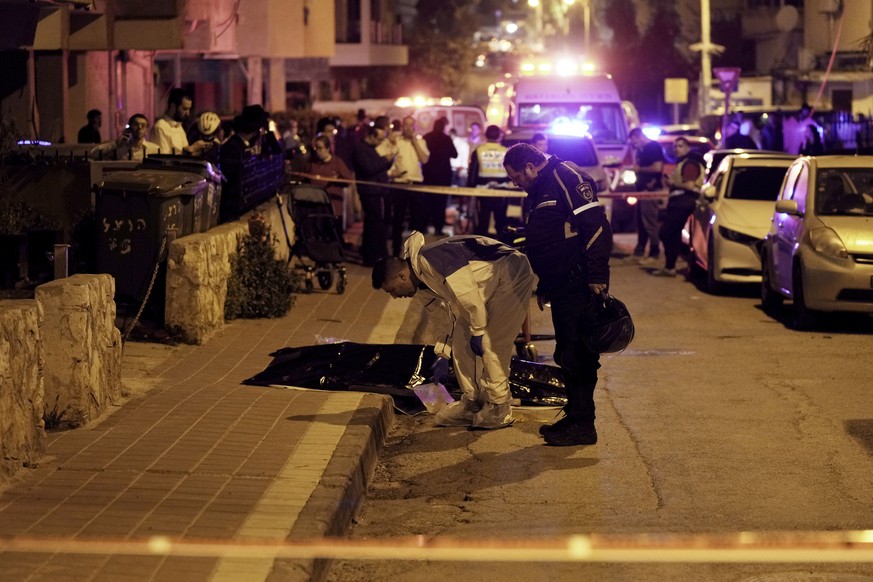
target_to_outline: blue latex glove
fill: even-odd
[[[444,379],[448,376],[449,368],[449,363],[448,359],[437,357],[433,363],[431,368],[432,372],[432,382],[436,384],[442,384]]]
[[[472,352],[477,356],[481,357],[484,355],[483,340],[483,335],[477,336],[472,336],[470,342],[470,347]]]

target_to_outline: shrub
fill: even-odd
[[[249,221],[249,232],[240,242],[237,256],[231,262],[231,270],[225,307],[225,318],[229,320],[240,318],[280,317],[285,315],[293,304],[293,294],[297,287],[295,277],[285,262],[275,258],[274,246],[278,241],[260,215],[254,214]]]

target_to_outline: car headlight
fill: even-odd
[[[625,184],[630,184],[628,185],[636,184],[637,179],[636,174],[633,170],[623,170],[621,173],[621,181]]]
[[[810,241],[814,250],[818,253],[830,257],[844,259],[849,257],[848,252],[843,242],[834,230],[827,227],[820,227],[810,230]]]
[[[744,234],[737,231],[726,228],[723,226],[719,226],[718,231],[721,236],[726,239],[740,244],[749,245],[755,245],[761,240],[756,237]]]

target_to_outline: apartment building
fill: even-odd
[[[117,136],[130,114],[143,111],[153,119],[162,113],[170,88],[182,85],[192,93],[197,110],[211,109],[229,115],[247,104],[262,103],[270,111],[283,111],[305,103],[320,94],[362,99],[371,89],[371,79],[385,67],[405,66],[409,55],[403,40],[403,23],[414,19],[417,0],[260,0],[254,3],[229,0],[0,0],[0,51],[5,73],[0,81],[0,106],[25,135],[55,142],[74,139],[77,129],[85,123],[85,112],[94,108],[104,111],[104,138]]]

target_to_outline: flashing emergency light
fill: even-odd
[[[411,97],[403,97],[399,98],[395,101],[394,105],[401,108],[412,107],[439,106],[449,107],[455,104],[454,99],[450,97],[430,98],[419,95]]]
[[[661,135],[662,131],[660,127],[652,126],[642,128],[642,131],[645,136],[650,139],[655,139]]]
[[[486,118],[489,124],[500,125],[504,122],[505,114],[505,108],[500,105],[494,105],[488,107],[486,113]]]
[[[557,62],[556,71],[559,75],[566,76],[577,74],[579,70],[579,65],[575,62],[571,60],[565,59]]]
[[[565,57],[557,59],[547,59],[539,58],[532,60],[527,60],[522,62],[519,68],[519,73],[524,76],[557,74],[563,76],[568,76],[580,74],[588,75],[597,73],[597,67],[593,62],[584,60],[578,60],[571,57]]]
[[[549,125],[552,133],[556,135],[575,136],[583,136],[589,134],[589,124],[586,122],[578,120],[572,120],[565,117],[559,117]]]
[[[33,140],[25,139],[17,141],[17,145],[22,146],[34,146],[32,145],[41,146],[50,146],[53,144],[49,141],[39,140]]]

